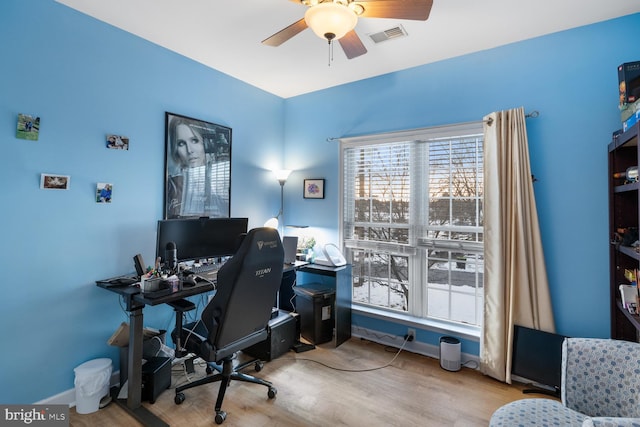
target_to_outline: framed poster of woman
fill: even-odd
[[[188,117],[167,112],[165,123],[165,180],[164,219],[192,217],[230,217],[231,138],[231,128]]]

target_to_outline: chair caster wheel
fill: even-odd
[[[254,368],[256,372],[260,372],[263,369],[264,363],[260,361],[258,361],[257,363],[256,361]]]
[[[211,375],[213,373],[213,369],[209,366],[207,364],[205,371],[207,375]]]
[[[277,389],[274,387],[270,387],[268,391],[268,398],[271,399],[275,398],[277,394]]]
[[[216,424],[222,424],[225,420],[227,415],[225,411],[217,411],[215,416],[215,420]]]
[[[185,401],[185,397],[184,393],[176,393],[174,400],[175,404],[181,404]]]

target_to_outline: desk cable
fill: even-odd
[[[293,309],[292,311],[297,313],[297,309],[295,303],[296,297],[295,290],[294,290],[297,285],[297,277],[294,277],[294,279],[292,285],[292,291],[294,291],[289,301],[290,304]]]
[[[181,357],[181,361],[176,362],[175,357],[172,363],[172,367],[180,363],[182,367],[174,371],[182,371],[187,382],[192,382],[195,378],[192,376],[190,376],[184,361],[190,358],[197,359],[201,359],[198,357],[194,357],[192,353],[188,353]],[[199,322],[201,322],[201,319],[198,319],[191,329],[189,329],[185,339],[180,341],[186,343],[188,341],[192,334],[195,334],[194,330],[195,330]],[[181,384],[176,384],[169,388],[175,388]],[[172,369],[172,378],[173,374],[174,369]],[[184,315],[186,316],[186,312]],[[184,348],[179,350],[185,349]]]
[[[403,350],[409,338],[404,338],[404,339],[402,344],[392,359],[387,363],[383,365],[378,367],[359,369],[351,369],[335,367],[313,359],[307,358],[278,358],[271,361],[272,362],[280,360],[305,361],[313,362],[323,366],[330,369],[343,372],[368,372],[383,369],[391,365],[397,358]]]
[[[203,276],[197,274],[193,274],[193,276],[197,279],[204,281],[212,285],[213,286],[213,290],[216,290],[217,288],[217,281],[213,281]]]

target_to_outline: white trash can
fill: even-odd
[[[88,361],[74,368],[75,375],[76,411],[79,414],[87,414],[95,412],[99,409],[99,404],[101,399],[109,394],[111,373],[112,373],[112,361],[108,358],[101,358]]]

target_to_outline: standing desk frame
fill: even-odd
[[[129,318],[130,325],[128,359],[128,380],[127,399],[115,399],[115,401],[143,425],[157,427],[168,427],[168,424],[141,405],[142,385],[142,377],[143,323],[143,308],[147,305],[153,306],[173,302],[187,297],[204,293],[214,290],[214,286],[206,282],[201,282],[192,287],[185,287],[179,291],[153,299],[146,297],[137,286],[108,286],[108,280],[96,282],[97,286],[120,295],[124,299]]]

